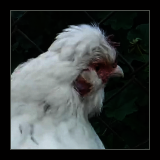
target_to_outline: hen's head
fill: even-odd
[[[117,64],[116,59],[117,57],[115,48],[111,44],[107,39],[104,34],[99,28],[98,26],[92,25],[94,26],[86,25],[80,25],[78,26],[71,26],[65,30],[56,37],[56,41],[50,46],[49,51],[53,51],[59,54],[60,59],[62,63],[67,61],[72,63],[75,66],[80,68],[80,70],[77,70],[77,75],[72,80],[72,86],[79,95],[80,97],[85,98],[90,97],[94,98],[100,96],[97,94],[101,94],[100,98],[102,99],[103,96],[102,93],[106,83],[111,76],[123,76],[123,72],[121,68]],[[71,74],[67,73],[69,75]]]

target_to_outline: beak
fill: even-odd
[[[121,67],[117,65],[117,67],[112,71],[111,76],[112,78],[112,76],[119,77],[124,77],[124,75],[123,71]]]

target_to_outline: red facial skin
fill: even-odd
[[[104,84],[107,82],[110,75],[113,70],[113,69],[117,67],[117,63],[115,62],[114,64],[110,64],[103,60],[100,59],[90,63],[88,68],[82,71],[87,71],[94,70],[97,74],[100,79],[101,79]],[[74,82],[74,86],[76,90],[80,95],[80,96],[84,97],[85,96],[90,92],[92,88],[92,84],[91,84],[85,80],[82,76],[78,76],[76,80]]]
[[[76,80],[74,82],[74,87],[77,92],[83,97],[84,96],[91,91],[92,85],[86,81],[83,77],[79,76],[78,76]]]
[[[111,72],[112,72],[115,67],[116,69],[117,64],[116,62],[113,64],[106,63],[108,62],[104,60],[98,60],[94,62],[92,62],[89,66],[90,68],[96,71],[97,74],[104,84],[105,83],[107,82]]]

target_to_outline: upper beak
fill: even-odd
[[[111,76],[122,77],[124,77],[124,75],[123,71],[121,67],[117,65],[117,67],[112,71]]]

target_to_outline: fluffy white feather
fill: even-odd
[[[97,73],[92,69],[89,73],[82,70],[88,67],[89,62],[96,58],[103,57],[107,59],[110,63],[114,62],[116,54],[115,48],[111,47],[98,27],[87,25],[80,25],[78,26],[71,26],[58,35],[53,43],[48,50],[48,51],[42,54],[37,58],[29,60],[25,63],[17,67],[11,76],[11,148],[14,149],[104,149],[104,146],[92,127],[88,120],[89,117],[100,113],[104,96],[104,88],[105,84],[103,84],[101,79],[97,75]],[[93,85],[92,91],[85,96],[84,97],[80,96],[73,86],[73,81],[80,75]],[[122,71],[119,66],[115,69],[119,67],[118,71],[122,73]]]

